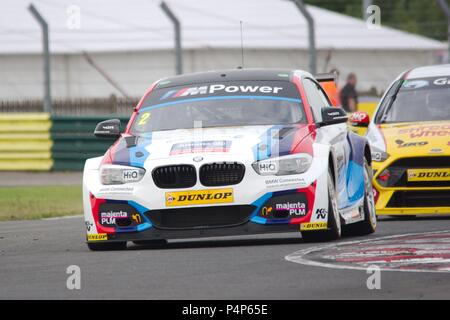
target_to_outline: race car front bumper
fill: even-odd
[[[229,236],[252,235],[262,234],[283,233],[299,233],[299,225],[289,224],[284,224],[262,225],[253,223],[249,221],[241,225],[226,227],[215,227],[191,229],[175,229],[171,230],[167,229],[150,228],[140,232],[108,234],[107,239],[109,241],[139,241],[165,239],[180,239],[195,238],[218,237]]]
[[[307,188],[268,193],[250,205],[241,205],[190,207],[171,209],[150,210],[133,201],[100,199],[91,194],[90,199],[92,211],[92,215],[94,222],[87,226],[96,232],[88,232],[87,241],[131,241],[165,239],[209,237],[271,233],[299,232],[302,224],[311,222],[314,204],[315,184]],[[294,215],[288,210],[281,210],[271,209],[278,203],[288,201],[305,204],[301,207],[296,209]],[[114,222],[103,214],[113,212],[119,212],[123,215],[121,219],[115,217]]]
[[[425,215],[450,214],[450,182],[436,181],[431,180],[429,181],[409,182],[407,175],[409,169],[420,170],[421,166],[426,168],[441,164],[445,166],[445,161],[441,161],[438,157],[429,157],[421,162],[416,162],[415,158],[390,159],[382,163],[374,162],[373,167],[375,172],[373,182],[377,215]],[[409,164],[411,161],[411,166],[398,166],[399,162]]]
[[[228,186],[206,187],[198,182],[194,187],[177,189],[164,189],[157,186],[151,174],[146,174],[140,182],[121,185],[106,186],[100,182],[99,173],[100,159],[91,159],[87,161],[83,178],[83,200],[88,242],[93,241],[125,241],[182,238],[284,232],[300,232],[302,227],[314,230],[326,229],[328,205],[328,154],[322,151],[319,146],[310,168],[303,174],[284,176],[263,176],[256,173],[251,166],[253,162],[240,161],[234,156],[203,154],[205,163],[214,163],[223,161],[244,163],[246,168],[244,177],[240,183]],[[161,165],[169,165],[182,163],[182,158],[154,161],[147,165],[147,173]],[[226,202],[221,198],[207,203],[189,199],[190,194],[203,199],[221,194],[228,197]],[[193,163],[198,173],[201,164]]]

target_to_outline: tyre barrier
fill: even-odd
[[[53,161],[51,152],[52,142],[50,134],[50,130],[52,123],[49,115],[44,113],[28,113],[24,114],[4,113],[0,115],[0,170],[5,171],[19,171],[23,170],[40,171],[47,171],[51,169],[53,165]]]
[[[102,155],[115,140],[109,139],[98,139],[93,134],[96,124],[112,116],[98,117],[52,117],[48,114],[42,113],[37,114],[25,113],[21,114],[5,113],[0,115],[0,171],[82,171],[86,159]],[[128,122],[128,118],[119,118],[123,126]]]

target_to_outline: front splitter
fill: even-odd
[[[300,226],[297,224],[258,224],[251,222],[247,222],[238,226],[216,227],[209,227],[185,229],[161,229],[154,227],[148,229],[140,232],[120,233],[108,235],[108,241],[134,241],[145,240],[168,239],[197,238],[230,236],[263,234],[280,233],[300,232]]]

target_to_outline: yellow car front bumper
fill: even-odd
[[[373,181],[373,185],[376,191],[376,209],[377,215],[429,215],[450,214],[450,201],[443,199],[450,199],[450,187],[435,187],[432,184],[426,187],[383,187],[377,180],[380,174],[394,162],[394,160],[389,160],[384,163],[373,162],[373,167],[375,172]],[[415,199],[412,201],[408,200]]]
[[[450,214],[450,207],[408,207],[389,207],[389,202],[392,198],[395,192],[403,191],[400,189],[383,189],[378,186],[375,186],[379,194],[378,199],[376,205],[376,209],[377,215],[430,215],[439,214]],[[450,188],[446,189],[436,188],[429,188],[425,189],[417,188],[408,188],[407,192],[416,191],[442,191],[447,190],[450,194]]]

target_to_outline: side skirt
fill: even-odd
[[[364,198],[360,200],[354,205],[350,207],[341,209],[339,211],[345,225],[351,224],[365,220],[364,219]]]

